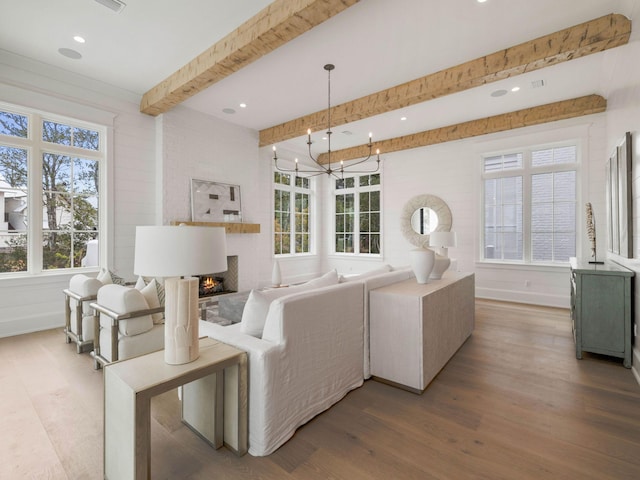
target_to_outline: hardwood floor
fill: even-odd
[[[617,360],[591,355],[576,361],[567,310],[477,300],[475,332],[421,396],[371,381],[298,430],[294,437],[270,457],[237,457],[224,448],[215,451],[180,422],[176,391],[155,398],[152,405],[152,474],[154,479],[493,479],[640,479],[640,387],[630,371]],[[102,372],[93,370],[89,354],[77,355],[73,346],[66,344],[60,329],[0,339],[0,479],[102,479]]]

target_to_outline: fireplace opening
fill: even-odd
[[[231,293],[236,293],[238,290],[238,256],[227,256],[228,271],[224,272],[214,273],[203,275],[198,275],[199,281],[199,297],[202,298]]]
[[[199,297],[211,296],[216,294],[225,293],[224,282],[224,278],[217,276],[201,275],[203,276],[199,276]]]

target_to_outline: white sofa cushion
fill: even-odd
[[[383,266],[370,271],[359,274],[354,275],[346,276],[341,275],[339,279],[340,283],[351,281],[358,281],[377,276],[392,271],[392,267],[388,264],[383,265]]]
[[[252,290],[245,305],[240,326],[241,332],[261,339],[269,307],[274,300],[285,296],[326,286],[334,285],[338,283],[338,276],[335,269],[317,278],[300,285],[291,287],[272,289],[262,291],[258,290]]]

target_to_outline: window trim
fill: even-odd
[[[27,116],[29,125],[27,138],[0,134],[0,139],[3,145],[14,146],[27,149],[28,195],[28,230],[27,255],[28,261],[27,270],[20,272],[0,272],[0,279],[28,278],[71,274],[97,271],[107,263],[111,246],[109,225],[113,225],[113,214],[110,200],[112,196],[110,192],[113,174],[111,147],[113,140],[113,126],[49,112],[40,109],[27,107],[0,101],[0,110]],[[43,156],[46,153],[60,154],[73,157],[90,159],[98,161],[99,188],[98,203],[99,213],[98,218],[99,266],[45,269],[43,265],[43,253],[36,240],[44,234],[42,209],[29,207],[42,204],[42,172]],[[61,145],[47,142],[42,139],[42,121],[50,121],[97,131],[101,137],[98,151],[85,150],[71,145]],[[99,115],[101,123],[107,118],[103,113]]]
[[[356,178],[353,188],[336,189],[336,182],[337,178],[331,177],[330,182],[331,209],[329,213],[330,223],[329,255],[337,257],[376,259],[382,259],[384,251],[384,241],[383,234],[384,228],[383,189],[383,179],[382,168],[375,172],[365,173],[344,174],[342,178]],[[380,253],[360,253],[360,201],[359,194],[362,192],[370,192],[373,191],[379,191],[380,208],[379,213],[380,217],[379,222],[380,228],[379,232],[380,240]],[[337,252],[335,243],[337,234],[335,221],[336,209],[336,195],[340,192],[346,191],[353,192],[354,196],[354,252]],[[369,176],[371,175],[379,175],[380,179],[380,184],[373,186],[369,185],[360,187],[359,180],[360,176]]]
[[[271,173],[271,180],[272,184],[271,195],[272,206],[271,210],[272,220],[271,251],[274,258],[280,258],[312,256],[316,255],[316,219],[317,215],[316,202],[316,193],[317,183],[314,178],[299,176],[302,178],[308,178],[309,182],[309,189],[295,186],[295,174],[293,173],[279,171],[274,167]],[[274,217],[275,209],[275,203],[274,194],[276,189],[278,189],[290,192],[289,212],[290,236],[290,244],[295,251],[295,193],[305,193],[309,195],[309,252],[303,252],[275,253],[275,221]],[[275,172],[282,175],[289,175],[292,181],[292,185],[287,185],[276,183],[274,177]]]
[[[479,172],[479,231],[478,256],[475,265],[556,268],[565,268],[569,265],[569,261],[545,262],[532,262],[531,204],[531,179],[533,175],[543,173],[554,173],[568,171],[576,171],[575,187],[576,193],[575,206],[576,210],[575,239],[575,255],[579,256],[582,249],[579,233],[582,227],[582,220],[579,214],[582,195],[582,184],[587,180],[582,178],[583,161],[583,139],[574,135],[564,140],[543,141],[519,146],[517,144],[505,149],[485,151],[480,153]],[[523,260],[511,260],[489,259],[485,258],[485,180],[495,178],[504,178],[522,175],[523,181],[523,196],[522,200],[523,210]],[[576,162],[558,164],[536,167],[531,166],[531,151],[563,147],[565,146],[576,146]],[[521,168],[484,173],[484,160],[489,157],[519,153],[523,153],[523,164]]]

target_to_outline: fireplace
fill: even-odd
[[[230,293],[234,293],[238,291],[238,256],[228,256],[227,261],[228,267],[227,271],[202,275],[198,275],[199,281],[199,297],[201,298]]]

